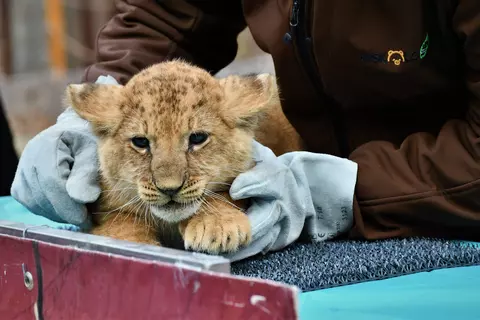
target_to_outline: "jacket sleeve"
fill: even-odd
[[[349,156],[359,165],[354,204],[354,214],[355,224],[349,235],[353,238],[379,239],[390,237],[399,237],[420,236],[480,240],[480,18],[480,2],[476,0],[459,0],[453,19],[453,26],[458,36],[463,43],[466,83],[470,98],[468,111],[464,120],[452,120],[445,124],[437,136],[424,133],[416,133],[406,138],[399,147],[384,141],[371,142],[360,147]]]
[[[176,58],[182,58],[204,68],[213,73],[217,72],[230,63],[235,58],[237,51],[237,36],[246,26],[243,15],[241,1],[212,0],[208,1],[166,0],[115,0],[116,12],[112,19],[100,30],[97,36],[96,51],[96,62],[87,68],[83,78],[84,82],[93,82],[101,75],[110,75],[123,85],[135,74],[146,67],[165,60]]]

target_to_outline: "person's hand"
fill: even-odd
[[[258,254],[281,249],[296,241],[303,232],[316,242],[331,239],[349,230],[353,223],[353,202],[357,173],[357,164],[349,160],[328,155],[305,152],[292,152],[276,157],[272,151],[258,142],[254,142],[254,155],[257,165],[248,171],[239,175],[234,181],[230,189],[230,196],[235,200],[250,198],[252,203],[247,212],[252,228],[252,243],[247,247],[226,257],[234,261],[242,259]]]
[[[70,106],[58,118],[56,124],[43,131],[29,141],[22,153],[11,189],[12,197],[22,204],[33,213],[50,219],[57,222],[74,224],[86,228],[90,225],[90,221],[85,204],[95,202],[100,194],[100,188],[98,182],[98,169],[97,140],[92,131],[88,122],[81,118]],[[118,84],[114,78],[100,76],[95,83],[106,84]]]

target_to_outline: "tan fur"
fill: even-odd
[[[160,244],[159,239],[167,233],[180,232],[186,248],[212,253],[232,252],[249,243],[251,238],[251,230],[248,219],[243,210],[248,204],[244,201],[234,202],[229,198],[228,189],[234,178],[254,165],[252,157],[252,138],[272,149],[277,155],[287,152],[301,149],[301,140],[282,112],[275,77],[268,75],[242,77],[233,75],[223,79],[216,79],[204,70],[177,60],[162,63],[149,67],[135,76],[124,86],[85,84],[69,86],[67,90],[68,103],[85,119],[90,121],[99,140],[99,151],[102,193],[98,205],[99,214],[94,215],[97,225],[92,232],[96,234],[143,243]],[[195,146],[189,145],[189,136],[196,131],[210,134],[206,142]],[[144,137],[148,139],[150,147],[145,149],[132,144],[132,137]],[[171,196],[159,190],[178,189],[178,193]]]

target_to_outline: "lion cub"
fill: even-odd
[[[236,176],[255,165],[252,155],[252,139],[256,139],[279,154],[300,149],[299,136],[282,113],[275,78],[269,75],[247,76],[231,76],[219,80],[204,70],[179,60],[175,60],[154,65],[138,73],[125,86],[88,84],[69,85],[66,94],[68,102],[80,116],[90,122],[99,141],[100,181],[103,191],[96,206],[99,213],[94,215],[95,226],[91,233],[126,240],[150,244],[165,245],[164,239],[175,239],[172,246],[215,254],[235,251],[251,241],[251,229],[247,215],[243,211],[247,204],[242,201],[232,201],[228,194],[229,186]]]

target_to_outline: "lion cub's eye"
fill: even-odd
[[[147,138],[143,137],[133,137],[131,140],[133,145],[138,148],[143,149],[148,149],[149,147],[149,141]]]
[[[207,133],[201,132],[195,132],[197,133],[192,133],[189,138],[189,143],[191,146],[203,144],[205,142],[206,142],[209,136]]]

